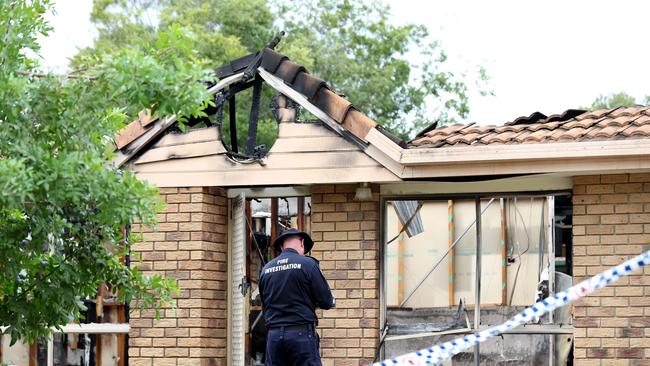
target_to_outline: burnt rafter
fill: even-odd
[[[267,150],[265,146],[256,146],[257,134],[257,128],[259,121],[259,113],[261,101],[262,87],[263,80],[258,74],[258,68],[261,64],[264,53],[264,49],[274,49],[284,35],[284,31],[275,36],[263,49],[256,53],[245,56],[215,70],[216,75],[220,78],[224,78],[230,76],[243,70],[243,76],[240,81],[232,85],[225,93],[221,93],[215,96],[216,113],[219,127],[222,127],[223,111],[224,103],[228,101],[230,136],[231,144],[227,153],[230,158],[236,161],[247,160],[253,159],[259,162],[266,154]],[[236,94],[249,88],[253,87],[252,101],[248,124],[248,134],[246,142],[245,151],[241,153],[238,144],[236,112]]]
[[[216,114],[218,127],[221,129],[223,121],[223,112],[224,104],[228,101],[229,111],[229,120],[231,139],[231,146],[229,151],[239,154],[239,149],[237,145],[236,122],[236,94],[246,90],[254,86],[257,80],[245,82],[239,82],[230,86],[228,90],[224,92],[216,94],[214,99],[215,107],[208,112],[206,112],[210,115]],[[257,117],[254,122],[257,123]]]
[[[262,88],[262,79],[257,75],[253,83],[253,87],[252,102],[249,120],[248,136],[246,146],[246,153],[251,154],[254,152],[257,135],[257,127],[259,119],[259,112]]]

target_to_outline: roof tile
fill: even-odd
[[[559,126],[561,122],[551,122],[547,123],[540,123],[532,125],[530,125],[525,129],[532,131],[537,131],[543,129],[548,130],[552,130]]]
[[[346,115],[341,125],[349,131],[357,136],[366,136],[370,130],[376,126],[376,122],[371,119],[364,114],[352,107]]]
[[[348,111],[352,105],[349,101],[339,96],[332,91],[326,88],[320,88],[315,97],[314,104],[339,123],[343,122]]]
[[[627,137],[637,136],[644,137],[650,137],[650,124],[646,124],[639,126],[633,125],[623,131],[622,132],[623,135]]]
[[[280,54],[268,48],[264,48],[261,66],[268,72],[275,73],[278,68],[283,61],[288,60],[287,56]]]
[[[483,133],[470,133],[466,135],[458,135],[452,136],[446,139],[448,143],[452,145],[455,144],[465,144],[470,145],[476,140],[486,135]]]
[[[295,63],[287,59],[282,61],[276,72],[276,75],[288,83],[293,84],[299,72],[306,72],[306,69],[301,65]]]
[[[639,118],[635,119],[633,123],[633,124],[638,125],[642,125],[650,123],[650,115],[644,115],[646,114],[639,116]]]
[[[353,134],[364,141],[370,129],[377,125],[374,121],[354,108],[354,114],[348,119],[348,115],[353,107],[350,102],[330,89],[328,85],[323,81],[310,75],[304,67],[293,62],[286,57],[270,49],[265,49],[262,59],[262,67],[288,83],[293,89],[306,96],[311,102]],[[356,123],[360,125],[351,125]]]
[[[525,129],[526,129],[526,125],[506,125],[504,126],[496,127],[495,132],[499,133],[504,132],[520,132]]]
[[[507,131],[505,132],[494,134],[488,134],[480,139],[480,142],[484,144],[499,143],[504,144],[510,141],[513,136],[520,133],[511,131]]]
[[[626,116],[638,115],[640,112],[640,108],[636,107],[632,107],[622,108],[622,107],[612,111],[610,115],[613,117]]]
[[[575,110],[569,110],[561,114],[553,115],[544,120],[531,121],[543,115],[534,113],[529,116],[516,119],[518,124],[509,123],[503,126],[483,126],[469,125],[464,128],[458,125],[444,127],[431,130],[411,141],[408,146],[415,148],[442,148],[454,146],[465,147],[476,144],[490,145],[548,143],[553,142],[567,142],[611,140],[618,140],[628,138],[650,138],[650,107],[632,107],[628,108],[604,109],[580,114]]]
[[[317,78],[306,72],[300,72],[296,77],[294,82],[294,86],[297,91],[306,96],[309,100],[313,100],[318,90],[324,87],[327,87],[327,85],[324,81]]]

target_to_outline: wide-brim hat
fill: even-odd
[[[294,228],[290,228],[285,230],[274,240],[273,246],[276,252],[281,252],[281,246],[286,238],[292,236],[300,236],[304,241],[304,248],[305,248],[304,252],[306,253],[310,252],[314,244],[313,240],[310,237],[307,233],[298,230]]]

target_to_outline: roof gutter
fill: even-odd
[[[504,161],[579,158],[585,158],[646,156],[650,155],[650,140],[644,139],[636,140],[604,141],[577,142],[506,145],[494,145],[459,147],[407,149],[402,151],[399,162],[407,166],[477,162],[495,162]]]
[[[365,152],[402,179],[418,179],[452,177],[550,173],[585,174],[642,171],[650,170],[650,139],[645,139],[610,141],[596,141],[530,144],[508,145],[477,145],[462,147],[404,149],[373,128],[366,137],[369,144]]]
[[[643,171],[650,170],[650,140],[646,139],[637,140],[601,141],[508,145],[479,146],[440,148],[406,149],[401,152],[400,163],[405,168],[399,178],[408,179],[462,176],[551,173],[586,174]]]

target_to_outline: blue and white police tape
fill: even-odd
[[[502,333],[524,324],[547,313],[587,295],[614,282],[623,276],[629,275],[634,271],[650,263],[650,250],[640,255],[624,262],[578,284],[565,291],[560,292],[537,303],[516,315],[503,324],[435,346],[415,352],[382,361],[372,366],[428,365],[437,364],[461,352]]]

